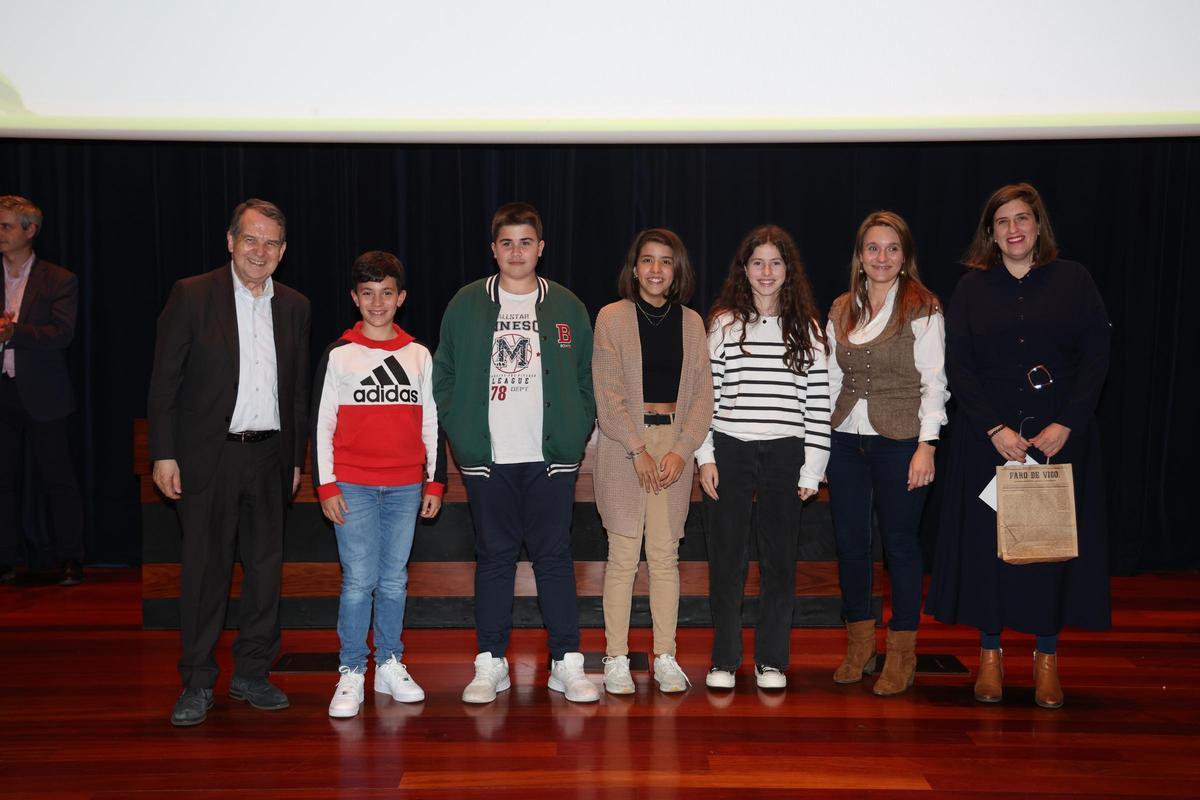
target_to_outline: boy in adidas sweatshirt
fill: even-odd
[[[368,651],[366,641],[374,601],[375,689],[403,702],[420,702],[425,695],[401,663],[403,622],[407,585],[407,564],[412,546],[417,515],[428,518],[437,515],[445,485],[445,450],[440,446],[437,411],[432,391],[432,358],[429,351],[393,322],[405,298],[403,266],[393,254],[372,250],[357,257],[352,270],[352,297],[364,319],[327,348],[318,367],[314,393],[313,478],[324,515],[334,523],[343,575],[337,627],[340,643],[340,678],[328,711],[332,717],[353,717],[363,701]]]

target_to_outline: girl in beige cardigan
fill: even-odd
[[[599,427],[597,463],[593,474],[596,502],[610,541],[603,594],[606,635],[605,689],[613,694],[631,694],[635,689],[628,667],[628,632],[634,580],[644,537],[650,582],[649,589],[653,629],[654,677],[663,692],[681,692],[691,685],[675,660],[675,638],[679,599],[678,549],[689,507],[693,472],[693,453],[706,436],[712,415],[711,376],[704,326],[698,314],[682,305],[691,295],[695,279],[684,246],[677,235],[667,229],[649,229],[635,237],[617,282],[622,299],[603,308],[597,318],[592,365]]]

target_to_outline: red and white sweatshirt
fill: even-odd
[[[401,486],[427,481],[424,493],[441,496],[446,483],[446,463],[432,386],[432,356],[427,348],[394,324],[398,336],[388,341],[370,340],[361,333],[361,321],[325,350],[318,367],[314,390],[313,481],[321,501],[340,494],[336,481],[373,486]]]

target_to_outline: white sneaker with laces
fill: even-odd
[[[463,702],[474,703],[488,703],[494,701],[498,692],[508,690],[511,685],[509,675],[509,666],[506,658],[493,658],[490,652],[482,652],[477,655],[474,662],[475,672],[474,678],[465,688],[462,695]]]
[[[710,688],[723,689],[733,689],[735,686],[735,672],[717,667],[712,667],[708,673],[705,680],[706,685]]]
[[[756,668],[756,680],[758,688],[767,689],[782,689],[786,687],[787,683],[786,675],[781,670],[770,666],[758,665]]]
[[[328,712],[329,716],[337,718],[349,718],[357,715],[364,698],[364,675],[360,672],[351,671],[348,667],[343,666],[339,668],[340,677],[334,695],[329,705]]]
[[[653,666],[654,677],[661,691],[665,693],[672,693],[683,692],[691,685],[689,680],[678,664],[674,656],[669,654],[661,654],[654,659]]]
[[[399,702],[419,702],[425,699],[425,694],[422,688],[412,679],[404,665],[393,654],[387,662],[376,666],[374,682],[374,688],[375,692],[389,695]]]
[[[586,676],[584,670],[584,656],[578,652],[565,653],[561,661],[551,661],[551,670],[547,685],[550,690],[564,693],[567,700],[573,702],[595,702],[599,700],[599,691]]]
[[[603,658],[604,668],[604,687],[607,692],[619,695],[633,694],[636,688],[630,672],[628,656],[607,657]]]

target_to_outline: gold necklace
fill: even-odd
[[[671,307],[670,303],[665,304],[663,312],[659,315],[652,315],[645,310],[640,303],[635,302],[635,305],[652,327],[656,327],[662,324],[670,313]]]

